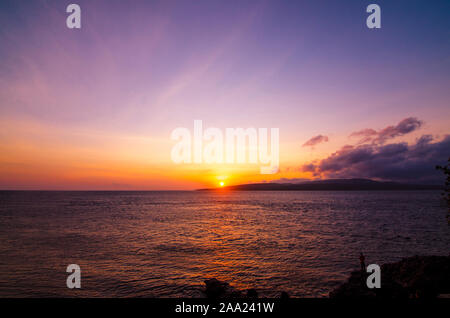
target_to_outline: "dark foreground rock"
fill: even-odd
[[[414,256],[416,257],[405,258],[398,262],[385,264],[381,266],[381,288],[377,289],[369,289],[366,284],[366,280],[370,273],[366,273],[359,271],[352,272],[349,280],[330,293],[330,298],[427,298],[444,297],[450,294],[450,256]]]
[[[244,291],[243,290],[239,290],[231,286],[226,282],[220,281],[214,278],[204,280],[205,284],[205,290],[203,291],[207,298],[217,299],[218,298],[258,298],[258,294],[257,290],[252,288]],[[285,292],[281,292],[281,298],[286,299],[284,298],[289,298],[289,295]]]
[[[244,295],[243,291],[238,290],[231,286],[226,282],[220,281],[214,278],[210,279],[204,280],[206,287],[204,292],[207,298],[242,298]]]

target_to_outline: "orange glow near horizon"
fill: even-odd
[[[260,174],[260,164],[174,164],[170,158],[170,151],[173,143],[167,136],[155,135],[151,137],[81,129],[77,127],[64,128],[40,125],[35,122],[25,122],[2,119],[0,133],[0,189],[63,190],[188,190],[222,187],[240,184],[271,182],[281,179],[310,179],[314,177],[311,173],[302,171],[298,168],[301,164],[326,157],[346,141],[346,137],[349,133],[334,136],[334,140],[319,146],[313,150],[302,148],[289,140],[280,144],[280,171],[275,174]],[[412,133],[409,139],[417,138],[418,134]]]

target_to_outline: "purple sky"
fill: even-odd
[[[430,134],[439,139],[449,132],[450,116],[450,25],[448,1],[377,1],[382,10],[382,29],[370,31],[365,25],[365,8],[371,1],[95,1],[2,1],[0,7],[0,111],[1,117],[0,140],[4,153],[1,163],[5,170],[23,164],[22,172],[39,167],[46,157],[25,162],[21,158],[41,150],[62,160],[72,161],[71,153],[83,149],[82,163],[91,167],[110,165],[109,156],[118,156],[125,163],[145,162],[151,165],[168,164],[169,134],[176,127],[192,127],[193,119],[201,119],[207,127],[280,127],[282,159],[287,168],[326,157],[348,142],[346,138],[353,132],[368,128],[379,130],[398,123],[404,118],[415,117],[424,122],[419,135]],[[82,8],[82,30],[71,30],[65,27],[66,6],[74,2]],[[310,151],[300,146],[316,135],[328,136],[329,141]],[[1,180],[3,186],[28,184],[26,176],[16,182],[12,176]],[[71,183],[47,166],[48,177],[59,176],[63,185]],[[151,139],[146,152],[138,150],[142,147],[141,139]],[[105,158],[91,152],[105,147]],[[40,181],[34,181],[29,185],[38,186]],[[43,175],[32,180],[46,180]]]

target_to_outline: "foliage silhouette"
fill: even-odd
[[[437,165],[436,168],[438,170],[442,170],[443,172],[446,176],[444,191],[442,194],[447,203],[449,209],[447,215],[447,221],[450,226],[450,159],[449,157],[447,165],[443,166]]]

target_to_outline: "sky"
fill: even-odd
[[[186,1],[98,1],[18,1],[2,0],[0,6],[0,189],[97,190],[183,190],[251,182],[273,182],[277,180],[364,177],[382,180],[435,183],[441,180],[433,165],[443,164],[450,155],[450,90],[450,3],[446,1],[244,1]],[[278,174],[259,174],[259,164],[175,164],[171,159],[171,150],[175,143],[170,137],[174,128],[183,127],[193,130],[194,120],[202,120],[204,127],[231,128],[280,128],[280,164]],[[76,2],[81,8],[81,29],[66,28],[66,6]],[[376,2],[381,8],[381,29],[367,29],[366,6]]]

